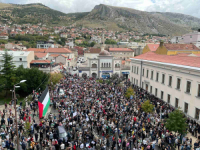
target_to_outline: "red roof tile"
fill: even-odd
[[[46,56],[48,54],[46,53],[35,53],[33,54],[39,58],[42,58]]]
[[[156,51],[159,46],[159,44],[147,44],[148,48],[149,46],[150,51]]]
[[[132,59],[137,59],[153,61],[161,62],[166,63],[181,65],[195,67],[200,67],[200,61],[199,57],[182,56],[174,55],[162,55],[156,54],[153,52],[148,52],[146,53],[135,57]]]
[[[134,50],[127,48],[109,48],[110,53],[111,52],[116,52],[114,51],[119,52],[133,52]]]
[[[101,51],[101,49],[99,48],[91,48],[90,46],[89,50],[88,50],[83,53],[98,53],[98,55]]]
[[[66,48],[49,48],[45,51],[48,53],[72,53],[72,51]]]
[[[49,63],[50,65],[51,61],[49,60],[33,60],[29,63],[33,64],[34,63]]]
[[[195,46],[196,45],[190,44],[174,44],[164,43],[164,45],[167,49],[168,50],[200,50],[200,49]]]
[[[45,49],[34,48],[30,48],[23,51],[33,51],[38,53],[39,52],[45,53],[44,52],[47,50]]]

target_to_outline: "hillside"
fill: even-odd
[[[8,20],[12,22],[12,23],[21,24],[31,23],[32,24],[42,23],[52,25],[65,25],[71,23],[73,23],[73,16],[71,16],[71,17],[66,14],[49,8],[44,5],[39,3],[22,5],[12,4],[8,4],[0,3],[0,19],[3,23],[7,21]]]
[[[142,33],[146,33],[172,35],[179,35],[187,33],[191,31],[191,29],[196,29],[200,28],[200,19],[187,15],[175,13],[148,12],[127,8],[110,6],[101,4],[94,7],[94,8],[91,12],[77,13],[66,14],[52,9],[46,6],[39,3],[23,5],[9,4],[0,3],[0,22],[2,21],[4,23],[10,21],[13,23],[22,24],[28,23],[35,24],[40,23],[44,23],[48,25],[69,25],[75,23],[77,25],[94,28],[104,28],[112,30],[121,31],[128,30],[137,31]]]
[[[81,20],[80,19],[79,24],[83,24],[86,26],[92,27],[93,25],[97,27],[104,27],[110,29],[114,28],[117,30],[129,30],[138,31],[144,33],[156,33],[168,35],[180,35],[191,31],[191,28],[198,28],[200,25],[200,19],[190,16],[181,14],[173,13],[169,13],[149,12],[141,11],[133,9],[128,8],[118,7],[109,6],[101,4],[96,6],[95,7],[90,13]],[[98,26],[97,24],[98,21]]]

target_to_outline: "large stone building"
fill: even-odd
[[[176,108],[180,107],[183,112],[187,115],[198,120],[199,120],[200,110],[200,57],[197,55],[193,56],[193,55],[188,56],[178,55],[171,56],[165,55],[160,55],[153,52],[147,52],[147,53],[131,58],[131,68],[130,79],[132,83],[144,89],[150,93],[168,103]]]

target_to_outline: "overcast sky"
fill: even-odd
[[[66,13],[79,12],[86,12],[91,11],[94,7],[96,5],[101,4],[105,4],[115,6],[127,7],[145,11],[151,11],[170,12],[174,12],[181,13],[194,16],[200,18],[200,10],[199,8],[200,4],[200,0],[0,0],[0,2],[7,3],[23,4],[34,3],[41,3],[49,7]]]

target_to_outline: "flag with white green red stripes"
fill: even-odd
[[[38,101],[39,113],[39,118],[41,118],[45,116],[48,110],[50,103],[50,98],[49,94],[48,85],[45,90],[43,92]]]

